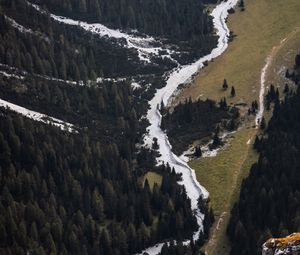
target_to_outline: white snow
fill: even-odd
[[[136,82],[132,82],[131,85],[134,91],[135,90],[141,88],[141,85]]]
[[[40,37],[46,41],[47,42],[49,42],[50,41],[48,37],[45,35],[39,32],[34,31],[30,29],[25,28],[25,27],[18,23],[13,19],[5,15],[4,14],[5,19],[7,19],[13,27],[20,31],[22,33],[27,33],[35,35]]]
[[[109,82],[119,82],[126,81],[127,78],[123,77],[117,78],[108,78],[98,77],[96,80],[97,83],[101,83],[106,81]]]
[[[18,30],[23,33],[27,33],[34,34],[34,32],[30,29],[28,29],[18,23],[13,19],[5,15],[4,14],[5,19],[7,19],[13,27],[17,29]]]
[[[256,115],[255,121],[257,128],[258,126],[258,125],[263,116],[264,110],[264,97],[265,89],[266,73],[271,63],[272,59],[271,55],[267,57],[266,62],[263,68],[261,73],[260,84],[259,102],[259,109]]]
[[[267,72],[272,62],[273,58],[274,52],[286,42],[287,38],[285,38],[281,40],[279,45],[274,47],[273,48],[269,56],[266,58],[264,67],[263,68],[261,72],[260,85],[259,104],[259,110],[257,114],[255,119],[256,127],[258,127],[258,125],[263,116],[264,112],[264,97],[265,89],[268,89],[269,87],[265,85]],[[278,72],[277,74],[281,74],[285,79],[285,74],[284,69],[281,68]]]
[[[51,18],[57,21],[68,25],[80,27],[85,30],[103,37],[107,36],[108,37],[118,39],[124,39],[126,43],[128,48],[133,48],[137,50],[140,60],[145,62],[150,63],[151,55],[159,56],[161,51],[163,50],[167,52],[167,55],[163,55],[160,57],[166,57],[177,63],[177,61],[172,58],[171,55],[173,51],[167,48],[163,48],[162,44],[154,38],[149,36],[142,37],[132,34],[128,34],[116,29],[111,29],[99,23],[88,24],[87,22],[75,20],[69,18],[52,14],[50,14]],[[45,13],[39,6],[28,2],[26,2],[40,12]],[[161,46],[154,46],[154,44],[158,44]]]
[[[47,115],[30,110],[15,104],[13,104],[4,100],[0,99],[0,107],[3,107],[18,113],[31,119],[48,124],[56,126],[63,130],[70,132],[78,132],[74,129],[74,125],[71,124],[55,118],[51,117]]]
[[[14,78],[18,79],[23,80],[25,77],[21,75],[11,74],[8,73],[4,71],[0,70],[0,74],[4,76],[6,76],[4,77],[11,79],[9,78]]]
[[[150,123],[147,136],[145,136],[144,141],[147,146],[151,146],[154,137],[158,138],[159,150],[161,155],[158,159],[159,162],[167,162],[172,167],[174,167],[176,172],[182,174],[182,181],[179,183],[184,185],[188,196],[191,200],[191,205],[196,214],[199,230],[194,235],[194,239],[198,239],[200,231],[203,231],[203,214],[198,210],[197,201],[200,196],[207,200],[209,194],[205,188],[199,184],[195,175],[195,171],[188,166],[186,162],[175,155],[172,151],[172,147],[169,142],[167,135],[161,130],[160,125],[162,117],[157,107],[163,102],[166,105],[179,84],[188,82],[191,77],[204,66],[204,62],[212,60],[222,54],[228,46],[228,37],[230,32],[225,22],[226,18],[228,15],[228,10],[237,4],[238,0],[229,0],[218,4],[211,14],[213,17],[213,22],[219,38],[217,47],[208,55],[191,64],[177,68],[170,74],[165,87],[158,90],[157,91],[154,97],[150,102],[150,108],[147,114],[147,117]],[[158,248],[155,246],[147,249],[147,253],[154,255],[158,253]]]
[[[189,155],[193,155],[195,151],[195,147],[192,146],[190,147],[179,156],[180,159],[187,163],[187,161],[188,163],[190,159]]]
[[[0,62],[0,67],[2,67],[9,70],[13,72],[21,73],[23,75],[17,74],[12,74],[8,73],[5,71],[0,71],[0,74],[8,78],[14,78],[21,79],[21,80],[25,79],[25,76],[32,76],[32,75],[39,78],[51,81],[55,81],[65,83],[71,85],[87,86],[85,85],[83,81],[77,81],[79,82],[68,80],[64,80],[57,78],[52,77],[44,75],[36,74],[37,73],[30,74],[27,72],[22,70],[22,71],[15,67],[9,66],[5,64],[1,63]],[[92,81],[88,81],[88,86],[91,82]]]
[[[210,148],[209,148],[213,141],[212,139],[211,141],[201,147],[202,155],[201,157],[205,158],[206,157],[216,157],[219,151],[226,148],[227,144],[225,142],[225,145],[211,150]],[[185,162],[187,162],[188,163],[193,156],[193,154],[195,151],[195,147],[193,146],[191,146],[188,150],[184,151],[180,157],[179,158]],[[228,142],[225,139],[229,136],[235,133],[237,131],[232,131],[234,132],[225,132],[220,136],[220,140]]]

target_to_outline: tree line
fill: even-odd
[[[170,111],[162,105],[162,109],[163,117],[161,125],[162,129],[166,130],[174,150],[178,154],[180,154],[187,149],[189,145],[196,140],[199,140],[204,138],[209,140],[214,133],[219,133],[220,129],[223,129],[232,131],[237,127],[239,114],[237,109],[233,107],[228,107],[225,98],[221,100],[219,104],[211,100],[198,100],[194,102],[189,97],[183,104],[181,102]],[[217,125],[219,130],[216,132]]]

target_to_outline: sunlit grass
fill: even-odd
[[[217,157],[212,157],[202,158],[189,162],[190,166],[195,170],[198,181],[205,187],[206,187],[210,194],[210,202],[215,214],[218,215],[224,211],[231,199],[231,195],[237,184],[239,176],[243,174],[241,169],[248,155],[248,151],[252,152],[251,145],[246,144],[256,131],[252,128],[248,129],[245,129],[232,135],[228,142],[228,146],[220,151],[219,152]],[[248,169],[243,169],[246,175]]]
[[[143,186],[147,178],[151,191],[152,190],[155,183],[160,187],[162,182],[162,176],[155,172],[150,171],[148,172],[147,173],[143,178]]]
[[[222,55],[209,64],[199,75],[195,80],[193,84],[180,95],[181,98],[190,97],[194,99],[207,97],[218,101],[225,96],[228,102],[236,102],[242,99],[248,103],[257,98],[258,98],[260,73],[266,58],[271,53],[273,46],[277,45],[293,31],[300,26],[299,12],[300,8],[300,0],[274,0],[270,1],[262,0],[258,0],[254,1],[246,0],[246,9],[243,13],[237,9],[235,14],[230,16],[228,22],[229,27],[237,36],[226,51],[226,53]],[[230,89],[224,92],[221,88],[224,78],[228,81],[229,87],[233,85],[236,89],[236,97],[230,98]]]

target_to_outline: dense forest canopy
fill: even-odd
[[[190,99],[181,104],[181,102],[170,111],[170,109],[165,109],[162,105],[162,111],[163,117],[161,125],[164,130],[166,130],[174,151],[177,155],[181,155],[195,140],[204,140],[208,141],[212,139],[212,134],[218,129],[218,133],[221,131],[233,131],[238,126],[239,118],[239,113],[237,108],[227,106],[226,99],[222,99],[219,104],[211,100],[198,100],[194,102]]]
[[[151,59],[151,64],[140,61],[136,50],[124,46],[125,41],[95,35],[75,26],[68,26],[51,19],[49,13],[41,13],[28,4],[27,0],[1,0],[0,5],[0,98],[20,106],[72,123],[77,132],[71,133],[35,121],[0,107],[0,253],[9,255],[76,254],[117,255],[134,254],[155,243],[174,239],[181,241],[189,239],[197,228],[197,222],[184,188],[177,183],[182,177],[167,165],[156,166],[155,158],[158,152],[140,147],[147,123],[142,118],[148,107],[147,100],[152,97],[156,87],[164,86],[163,73],[176,66],[170,59]],[[176,49],[186,52],[187,57],[178,58],[179,64],[211,50],[216,41],[213,32],[211,19],[201,1],[193,0],[177,1],[163,0],[156,1],[118,0],[91,0],[33,1],[46,10],[80,20],[103,23],[113,28],[136,29],[140,32],[167,38],[169,42],[178,42]],[[200,198],[199,206],[205,215],[204,230],[199,240],[184,249],[165,246],[162,253],[171,255],[177,249],[178,254],[188,253],[199,254],[199,247],[208,236],[208,229],[213,219],[212,212],[208,211],[206,203]],[[141,181],[148,171],[158,172],[162,177],[162,184],[150,188],[148,182]],[[143,77],[145,94],[133,90],[128,77]],[[110,79],[96,83],[98,77]]]
[[[154,166],[154,157],[146,151],[140,153],[134,161],[134,154],[130,145],[121,141],[114,143],[104,143],[94,137],[90,137],[88,133],[70,134],[62,132],[56,128],[37,123],[10,112],[1,110],[0,138],[1,156],[0,167],[1,197],[0,226],[1,232],[0,243],[1,251],[5,254],[24,254],[29,251],[33,254],[106,254],[132,254],[147,246],[165,238],[186,238],[197,228],[196,220],[192,214],[190,207],[190,202],[183,189],[176,183],[178,178],[167,166],[157,170],[163,172],[163,182],[160,188],[156,185],[151,192],[148,183],[143,186],[138,182],[139,178],[150,165]]]
[[[0,55],[1,63],[18,68],[25,71],[62,79],[87,81],[89,79],[94,80],[98,77],[109,76],[122,76],[132,74],[132,71],[139,73],[138,61],[137,54],[121,47],[112,40],[108,41],[102,38],[96,37],[77,29],[70,27],[65,28],[63,25],[57,24],[47,17],[39,14],[34,9],[27,6],[22,0],[17,0],[14,8],[9,1],[2,4],[6,14],[0,14]],[[23,33],[13,27],[10,21],[4,16],[8,14],[14,18],[22,25],[30,28],[34,31],[39,31],[39,33]],[[129,62],[129,58],[133,60]]]

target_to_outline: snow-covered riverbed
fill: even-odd
[[[30,110],[21,106],[14,104],[4,100],[0,99],[0,107],[2,107],[10,110],[20,114],[36,121],[51,125],[58,127],[62,130],[63,130],[76,133],[77,132],[75,128],[75,126],[70,123],[61,120],[35,111]]]
[[[167,105],[170,98],[180,84],[188,82],[195,73],[204,66],[204,62],[212,60],[222,54],[228,46],[228,38],[230,32],[226,24],[226,19],[228,15],[228,10],[235,6],[239,0],[229,0],[225,2],[221,2],[211,13],[216,31],[219,38],[217,47],[208,55],[205,56],[190,65],[182,66],[173,71],[169,76],[166,83],[166,86],[158,90],[153,98],[150,102],[150,108],[147,114],[147,118],[151,124],[148,129],[148,133],[144,140],[147,145],[151,146],[154,137],[158,138],[159,151],[161,155],[158,159],[159,162],[169,163],[170,166],[175,168],[175,171],[182,174],[182,181],[179,183],[184,185],[188,196],[191,200],[192,209],[195,210],[199,229],[194,235],[194,239],[198,239],[200,231],[203,229],[203,214],[198,210],[197,203],[198,198],[202,196],[205,200],[209,195],[206,189],[200,185],[196,178],[195,172],[182,160],[173,153],[167,136],[160,127],[161,119],[162,117],[158,109],[158,105],[162,102]],[[157,254],[161,251],[162,244],[158,244],[143,251],[151,255]]]

